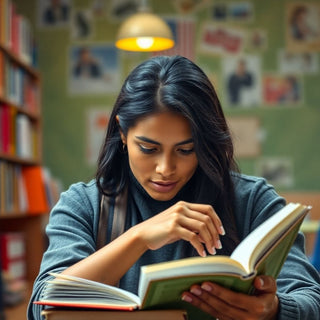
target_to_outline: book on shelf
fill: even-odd
[[[12,156],[16,156],[22,159],[30,160],[34,160],[38,159],[39,154],[38,147],[38,139],[36,133],[37,129],[36,125],[33,120],[31,120],[29,116],[18,112],[15,107],[0,103],[0,153]]]
[[[186,320],[187,318],[186,312],[183,310],[151,310],[130,312],[122,311],[113,311],[91,310],[62,310],[52,309],[42,311],[42,315],[45,320],[64,320],[69,319],[86,320],[90,319],[95,320],[154,320]]]
[[[26,166],[22,167],[22,174],[26,192],[27,196],[28,210],[27,208],[28,214],[39,214],[46,213],[50,210],[47,195],[45,177],[42,166],[35,166]]]
[[[25,243],[24,234],[21,232],[6,232],[4,233],[0,233],[0,254],[2,265],[2,271],[10,281],[22,281],[26,280],[26,266],[25,247]]]
[[[254,290],[253,281],[256,275],[263,274],[277,277],[300,228],[303,219],[311,208],[300,204],[290,203],[269,218],[249,234],[236,248],[230,256],[222,256],[194,257],[149,265],[141,267],[138,295],[126,291],[115,287],[92,281],[62,274],[51,274],[55,278],[48,280],[40,300],[36,304],[58,307],[75,307],[124,310],[147,309],[185,309],[196,319],[201,311],[181,300],[182,293],[188,290],[194,284],[209,281],[218,283],[235,291],[252,294]],[[206,319],[202,313],[201,318]]]
[[[25,186],[24,181],[22,175],[22,169],[21,165],[16,164],[1,160],[0,161],[0,216],[8,216],[13,213],[20,212],[26,212],[28,208],[27,198]]]
[[[13,53],[19,59],[24,63],[28,65],[32,64],[33,48],[33,34],[29,20],[24,16],[20,14],[17,11],[14,1],[10,0],[0,0],[0,44]]]

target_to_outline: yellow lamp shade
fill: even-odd
[[[168,25],[159,17],[149,12],[142,12],[133,15],[126,20],[120,27],[117,37],[116,44],[117,48],[128,51],[159,51],[168,49],[173,47],[174,45],[173,35]]]

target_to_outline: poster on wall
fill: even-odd
[[[102,145],[105,135],[107,126],[109,121],[110,113],[108,108],[104,107],[91,107],[86,111],[85,116],[87,133],[86,135],[87,139],[86,144],[86,157],[88,165],[95,165],[97,161],[100,149]]]
[[[107,10],[108,14],[108,18],[110,21],[117,22],[122,21],[131,15],[136,13],[138,10],[140,2],[140,0],[113,0],[109,1],[101,0],[99,1],[103,1],[108,4]]]
[[[302,91],[302,80],[298,76],[287,74],[289,75],[271,74],[263,76],[263,100],[266,105],[277,106],[296,106],[301,104],[303,96]]]
[[[223,56],[228,54],[233,55],[238,55],[243,51],[245,43],[246,36],[246,32],[238,28],[227,26],[223,24],[218,24],[207,22],[202,25],[200,37],[200,41],[199,48],[202,53],[212,54],[217,55]]]
[[[43,27],[51,28],[69,26],[71,18],[72,4],[72,0],[38,0],[38,26]]]
[[[77,40],[84,40],[88,39],[92,36],[93,32],[93,10],[86,9],[88,10],[74,10],[72,15],[71,28],[71,35],[72,39]]]
[[[232,57],[232,56],[222,59],[222,67],[226,99],[229,106],[233,108],[242,107],[244,108],[249,107],[256,107],[261,101],[261,62],[259,56],[251,55],[245,55],[237,57]]]
[[[287,3],[286,10],[286,36],[287,50],[295,52],[320,52],[320,2],[310,1],[306,2],[304,1],[300,1],[296,2]]]
[[[173,34],[175,44],[173,48],[166,50],[152,53],[152,56],[163,55],[180,55],[185,57],[193,61],[195,60],[195,47],[194,43],[195,33],[195,23],[193,17],[174,18],[166,17],[165,20],[169,26]]]
[[[260,125],[260,121],[258,117],[250,116],[245,117],[227,117],[227,122],[230,129],[232,138],[234,143],[235,153],[235,158],[245,158],[256,157],[260,155],[261,151],[261,143],[260,134],[261,130]]]
[[[283,157],[265,157],[258,160],[256,164],[256,175],[263,177],[271,184],[277,187],[292,187],[294,184],[294,177],[293,162],[291,158]]]
[[[206,7],[210,4],[210,0],[174,0],[174,4],[179,14],[187,14],[194,13],[198,10],[202,9]]]
[[[85,94],[106,94],[111,92],[115,92],[119,89],[120,83],[120,77],[118,57],[118,52],[114,46],[115,45],[100,45],[96,44],[94,45],[76,45],[70,48],[69,55],[69,92],[72,94],[84,95]]]
[[[211,17],[214,21],[219,22],[237,22],[243,23],[252,22],[254,10],[253,9],[253,5],[251,1],[242,1],[227,3],[221,0],[214,3],[209,11]]]
[[[284,50],[280,50],[278,54],[278,59],[279,69],[280,73],[287,74],[316,74],[319,70],[318,54],[313,52],[301,52],[297,53]]]

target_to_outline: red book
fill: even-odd
[[[11,124],[10,107],[7,105],[1,105],[0,108],[2,109],[0,115],[1,116],[0,121],[1,134],[0,135],[2,140],[1,147],[2,145],[2,150],[0,150],[4,153],[9,154],[11,150]]]
[[[7,273],[11,280],[24,280],[26,275],[25,250],[25,246],[24,237],[22,233],[16,232],[6,233],[0,234],[0,244],[1,260],[2,270]]]
[[[46,193],[45,178],[42,167],[38,166],[26,166],[22,168],[22,174],[26,191],[28,204],[28,214],[41,214],[49,212],[49,207]]]

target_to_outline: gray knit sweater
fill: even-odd
[[[95,180],[88,183],[78,183],[71,186],[67,191],[62,193],[59,201],[50,214],[50,219],[46,231],[49,238],[49,246],[43,257],[39,274],[35,282],[33,291],[28,310],[28,320],[40,320],[42,307],[31,303],[39,299],[46,280],[50,277],[47,272],[60,272],[75,263],[95,252],[98,225],[100,197]],[[278,320],[295,319],[320,319],[320,279],[319,275],[309,262],[304,252],[304,235],[299,234],[292,248],[277,280],[279,302],[280,306]],[[279,210],[285,203],[284,199],[278,196],[273,187],[267,184],[264,179],[242,175],[237,175],[233,177],[235,184],[235,221],[240,241],[268,217]],[[120,281],[121,288],[137,293],[140,266],[147,264],[181,258],[194,255],[195,251],[186,241],[179,241],[155,251],[147,251],[127,273]],[[128,198],[128,208],[130,215],[126,222],[126,229],[152,216],[168,207],[172,202],[166,203],[154,201],[135,186],[131,186],[131,194]]]

